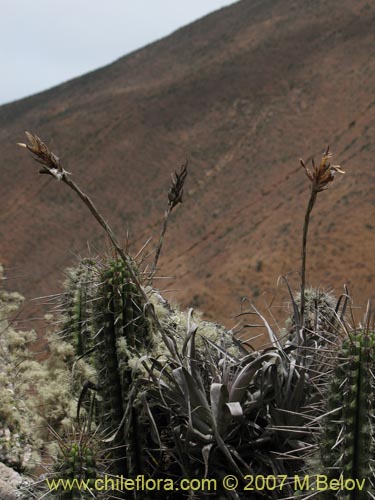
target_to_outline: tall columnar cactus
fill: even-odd
[[[138,471],[141,466],[139,462],[141,442],[137,421],[137,416],[135,407],[130,408],[128,404],[133,380],[133,371],[132,360],[136,359],[150,347],[152,342],[150,325],[145,317],[143,309],[143,303],[121,260],[112,260],[103,270],[100,276],[101,285],[98,290],[102,297],[95,305],[95,321],[99,344],[96,353],[96,366],[98,374],[98,387],[102,402],[102,417],[101,422],[105,429],[116,432],[116,438],[112,445],[121,447],[126,445],[126,450],[119,448],[119,455],[126,458],[126,469],[129,473]],[[125,428],[129,428],[129,422],[131,422],[131,432],[126,435]],[[128,416],[124,422],[125,411]]]
[[[356,489],[355,492],[342,492],[338,498],[348,500],[358,500],[373,498],[375,491],[374,476],[375,444],[375,417],[374,413],[375,389],[375,332],[364,330],[352,334],[343,342],[342,349],[329,391],[330,396],[328,401],[327,414],[324,421],[324,429],[320,446],[321,454],[321,461],[324,468],[333,479],[341,476],[345,478],[365,480],[365,486],[363,490]],[[327,498],[333,498],[333,492],[327,493]]]
[[[123,473],[139,472],[142,466],[139,459],[142,440],[139,434],[138,418],[136,406],[129,403],[134,376],[134,362],[151,347],[152,339],[150,324],[144,313],[144,302],[132,280],[122,260],[114,259],[98,262],[83,260],[76,270],[71,271],[67,282],[65,323],[63,330],[65,339],[70,340],[74,346],[77,357],[84,357],[95,369],[97,375],[90,387],[96,387],[99,397],[96,419],[101,429],[109,440],[112,450],[111,454],[116,468]],[[137,272],[135,263],[133,272]]]

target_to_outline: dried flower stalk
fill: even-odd
[[[309,200],[305,215],[304,225],[303,230],[302,249],[301,280],[301,294],[300,317],[300,327],[303,328],[304,322],[305,295],[306,273],[306,254],[307,236],[311,213],[316,201],[318,193],[327,189],[327,185],[334,180],[336,172],[343,174],[345,173],[339,165],[332,165],[328,162],[333,155],[329,151],[329,146],[328,146],[318,166],[317,167],[313,158],[312,161],[312,171],[307,167],[302,159],[300,159],[301,166],[305,169],[305,173],[311,182],[311,191]]]
[[[182,165],[179,173],[175,172],[175,173],[171,175],[171,185],[168,194],[168,206],[165,212],[164,216],[163,225],[160,233],[158,245],[155,253],[155,257],[152,266],[151,281],[156,271],[158,262],[164,238],[167,228],[169,218],[174,208],[180,203],[182,203],[183,189],[184,185],[187,175],[187,167],[188,163],[187,161]]]

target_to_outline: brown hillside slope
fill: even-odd
[[[319,195],[311,225],[307,280],[314,285],[333,286],[338,294],[346,282],[359,305],[374,295],[375,201],[374,146],[375,100],[375,11],[372,3],[362,0],[244,0],[189,25],[166,38],[101,69],[37,95],[0,108],[0,259],[8,270],[8,287],[19,290],[29,298],[59,291],[63,269],[75,262],[75,255],[87,255],[87,241],[94,248],[104,248],[102,232],[83,205],[62,185],[36,173],[37,167],[14,143],[24,140],[23,130],[35,131],[58,154],[62,154],[66,168],[97,203],[98,208],[123,238],[129,228],[134,252],[151,236],[156,243],[171,172],[189,157],[190,169],[184,203],[177,211],[168,231],[160,263],[160,274],[176,277],[171,281],[158,281],[158,286],[179,289],[168,294],[185,304],[198,304],[208,315],[231,325],[230,316],[239,311],[241,296],[253,297],[275,286],[278,275],[299,271],[300,239],[309,186],[298,159],[320,154],[328,143],[347,175],[331,184],[330,191]]]

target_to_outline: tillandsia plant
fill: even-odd
[[[319,342],[311,342],[310,346],[284,340],[283,335],[289,338],[284,331],[280,337],[274,332],[272,325],[253,305],[249,311],[243,311],[245,315],[255,316],[257,322],[245,326],[258,329],[262,326],[266,329],[272,346],[262,352],[273,353],[273,357],[262,364],[248,389],[248,397],[256,411],[252,416],[252,422],[257,430],[257,439],[251,442],[253,455],[251,462],[259,474],[276,476],[283,475],[292,478],[303,470],[306,457],[315,452],[315,431],[314,418],[321,414],[321,380],[327,368],[321,359],[329,349],[324,347],[324,334],[320,331]],[[283,486],[282,490],[270,492],[268,498],[279,498],[292,497],[294,493],[293,481],[287,481]],[[299,353],[302,345],[303,353]],[[296,310],[298,304],[294,303]],[[316,362],[319,358],[321,363]]]
[[[149,418],[153,425],[155,444],[159,443],[158,452],[154,452],[152,462],[156,476],[174,475],[176,479],[206,477],[221,479],[229,472],[241,476],[252,471],[248,456],[252,448],[248,438],[255,433],[246,424],[252,422],[247,413],[255,407],[247,399],[247,392],[253,378],[264,361],[274,357],[274,353],[254,354],[240,360],[211,341],[204,339],[205,348],[197,349],[196,344],[200,329],[191,321],[184,344],[176,347],[175,355],[162,364],[155,358],[144,364],[150,377],[145,380],[144,403],[147,407]],[[236,498],[235,494],[223,492],[219,493],[229,498]],[[175,498],[181,498],[180,492]]]
[[[292,476],[302,469],[306,452],[313,450],[313,433],[309,424],[313,417],[307,407],[309,402],[308,379],[305,368],[297,365],[291,349],[284,349],[266,320],[256,311],[265,322],[274,347],[251,353],[231,353],[205,338],[203,348],[196,348],[200,333],[192,321],[182,347],[177,345],[175,355],[168,358],[166,363],[153,358],[143,363],[150,376],[144,381],[145,389],[144,399],[155,435],[155,450],[153,454],[154,474],[160,476],[171,474],[177,478],[206,477],[216,479],[218,485],[229,472],[239,478],[246,476]],[[267,498],[277,499],[294,493],[292,484],[285,484],[282,490],[274,489]],[[240,484],[237,494],[220,490],[221,498],[249,498],[247,493],[240,493],[246,485]],[[252,491],[252,499],[264,498],[264,491]],[[204,497],[204,491],[195,493]]]

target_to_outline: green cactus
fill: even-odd
[[[143,302],[122,260],[112,259],[99,262],[88,260],[82,261],[76,270],[70,271],[67,286],[64,331],[65,338],[71,340],[77,357],[83,357],[95,368],[97,376],[94,384],[98,392],[97,409],[95,419],[106,436],[111,448],[110,454],[116,469],[122,473],[140,472],[142,465],[140,460],[142,441],[139,430],[137,405],[130,404],[131,387],[134,381],[134,364],[132,360],[137,359],[152,346],[152,337],[150,324],[143,311]],[[135,263],[133,269],[137,272]]]
[[[374,368],[375,358],[374,354],[375,340],[375,333],[369,329],[363,329],[348,334],[336,354],[336,362],[320,404],[323,418],[318,419],[321,423],[321,429],[317,436],[317,452],[307,459],[304,474],[309,474],[313,479],[315,475],[325,475],[327,479],[325,484],[326,490],[320,490],[319,499],[324,500],[338,499],[343,500],[361,500],[375,498],[373,463],[375,456],[374,436],[375,432],[374,401],[375,393]],[[364,481],[361,487],[356,487],[351,491],[343,489],[337,490],[337,480],[358,480],[360,484]],[[309,498],[310,493],[300,491],[296,493],[296,498]],[[312,481],[310,487],[315,487]]]
[[[322,340],[328,340],[335,337],[338,327],[337,314],[340,303],[330,292],[316,288],[310,287],[305,289],[304,322],[304,328],[306,332],[306,338],[305,345],[310,346],[316,341],[322,344]],[[296,329],[299,325],[299,315],[295,312],[289,319],[286,324],[286,328],[289,334],[288,339],[295,344],[298,345],[298,337],[300,334]],[[292,299],[295,311],[299,310],[301,301],[301,294],[299,293]]]
[[[141,441],[137,423],[137,413],[135,408],[131,408],[124,423],[124,415],[127,410],[133,378],[130,360],[135,357],[139,357],[151,344],[151,337],[149,324],[143,313],[143,303],[130,279],[122,261],[113,259],[103,270],[100,276],[101,285],[98,290],[102,298],[95,304],[95,322],[99,345],[96,351],[96,367],[98,372],[99,392],[102,402],[102,412],[101,425],[112,433],[116,431],[116,438],[112,444],[117,453],[118,466],[129,473],[138,472],[141,467],[139,462]],[[131,431],[127,437],[125,429],[131,419]],[[121,461],[126,456],[126,465]]]
[[[59,500],[83,500],[96,498],[93,494],[94,482],[99,476],[104,464],[100,464],[100,454],[97,448],[98,443],[96,437],[86,429],[81,429],[78,433],[73,431],[69,433],[63,438],[56,434],[54,434],[60,449],[60,454],[54,464],[54,471],[51,478],[51,484],[53,484],[52,478],[64,481],[63,485],[60,483],[56,489],[52,489],[51,493],[53,497]]]
[[[375,358],[374,354],[375,340],[375,333],[366,329],[352,334],[343,343],[341,352],[329,392],[330,396],[328,400],[327,415],[324,421],[324,429],[320,445],[322,465],[331,478],[343,477],[353,479],[366,479],[366,488],[362,491],[358,490],[352,493],[342,493],[338,498],[348,500],[360,500],[371,497],[375,492],[373,484],[374,478],[372,467],[375,456],[375,424],[374,409],[375,391],[374,370]]]
[[[95,334],[93,320],[93,302],[94,288],[95,262],[88,259],[83,259],[77,268],[68,270],[68,277],[65,285],[66,289],[65,300],[65,320],[63,324],[63,333],[65,337],[74,347],[77,356],[82,356],[93,347],[93,341]]]
[[[346,304],[346,299],[336,299],[330,292],[309,287],[305,291],[304,325],[302,329],[299,324],[299,311],[301,299],[300,294],[292,298],[295,313],[286,321],[284,348],[290,351],[292,360],[305,369],[305,384],[304,393],[306,397],[304,404],[308,406],[309,417],[320,414],[322,400],[321,387],[329,382],[331,374],[330,367],[336,360],[342,334],[342,318],[345,312]]]

